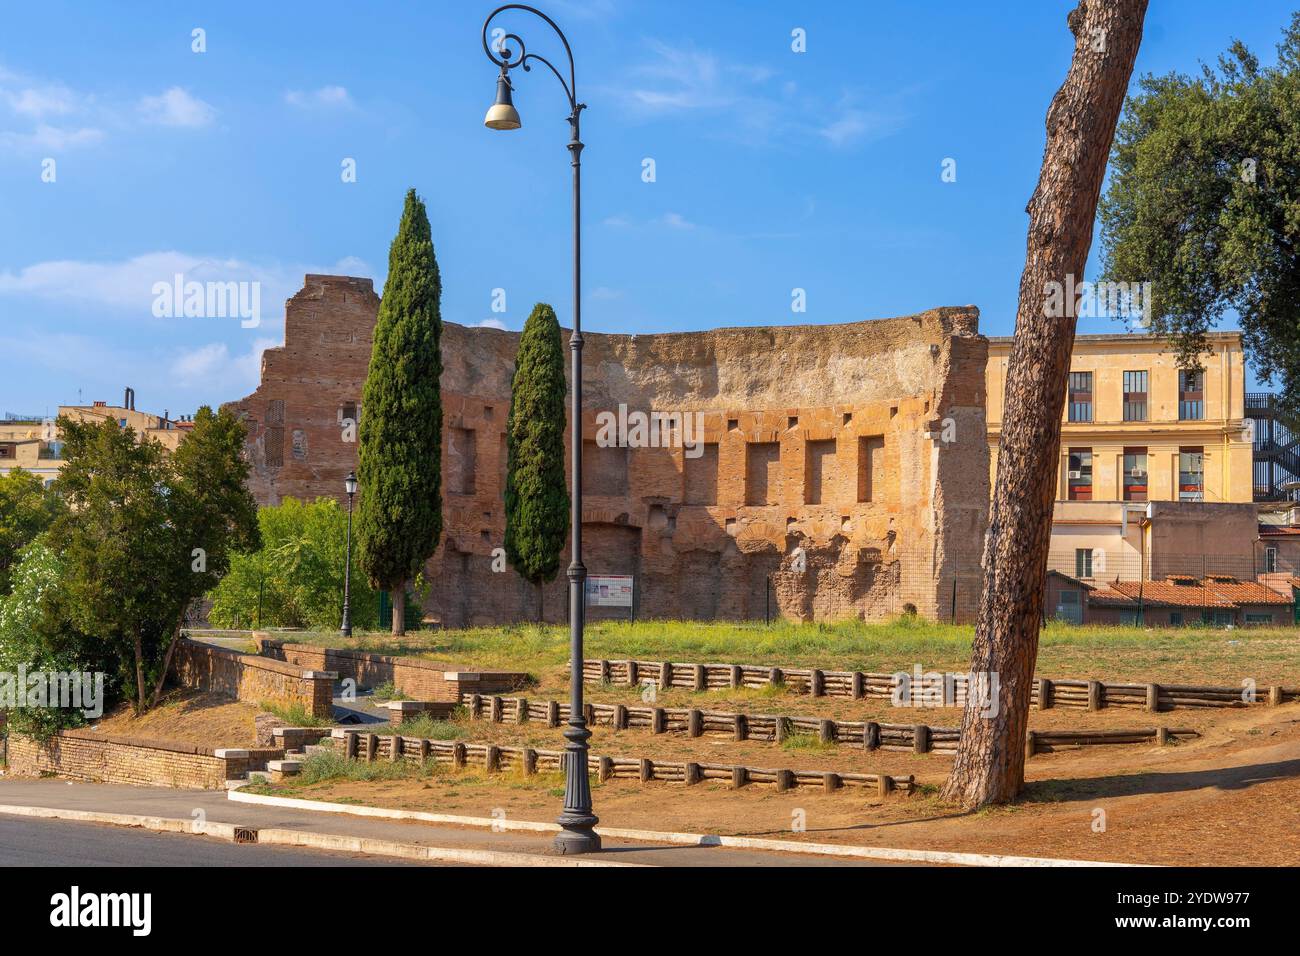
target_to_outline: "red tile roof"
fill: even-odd
[[[1138,582],[1132,581],[1114,581],[1088,595],[1089,604],[1101,606],[1134,606],[1140,600],[1144,605],[1174,607],[1200,607],[1233,609],[1248,605],[1292,605],[1291,599],[1257,582],[1243,581],[1221,577],[1181,584],[1171,580]]]

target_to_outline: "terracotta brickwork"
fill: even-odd
[[[216,692],[253,704],[269,702],[285,706],[299,705],[316,717],[332,717],[333,684],[338,675],[325,670],[307,670],[299,666],[183,638],[178,644],[173,660],[173,674],[179,685],[204,691]]]
[[[337,673],[341,679],[352,678],[359,687],[368,688],[391,682],[406,697],[417,700],[459,703],[463,695],[504,693],[524,687],[529,677],[523,673],[492,671],[472,671],[417,658],[389,656],[273,640],[254,632],[260,654],[304,668],[324,669]]]
[[[973,306],[842,325],[728,329],[663,335],[584,334],[584,562],[590,574],[633,574],[641,617],[753,619],[770,612],[799,620],[885,617],[914,607],[925,616],[971,618],[978,594],[978,560],[988,513],[989,473],[984,407],[987,347]],[[305,288],[288,302],[285,346],[265,353],[261,385],[254,394],[231,405],[248,422],[253,491],[262,504],[293,497],[342,496],[342,478],[356,463],[356,444],[345,440],[339,422],[360,398],[378,301],[368,280],[308,275]],[[537,618],[538,591],[510,571],[493,571],[493,551],[502,546],[506,421],[518,333],[446,323],[443,336],[444,528],[443,541],[425,572],[431,584],[425,611],[447,627]],[[701,414],[703,446],[690,455],[678,439],[631,448],[602,445],[599,415],[626,413]],[[542,596],[542,614],[551,622],[565,619],[566,583],[562,572]],[[627,614],[619,609],[591,609],[589,617]]]
[[[10,772],[20,776],[36,776],[45,773],[91,782],[203,789],[221,789],[227,780],[239,778],[254,764],[264,764],[269,755],[259,751],[242,750],[223,752],[182,744],[152,740],[106,736],[87,730],[68,730],[55,735],[43,744],[23,734],[12,734],[9,739],[8,755]]]

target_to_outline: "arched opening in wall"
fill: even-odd
[[[769,612],[773,620],[780,617],[780,604],[777,579],[773,577],[769,592],[769,578],[781,568],[782,555],[776,548],[765,548],[760,551],[745,553],[745,578],[743,585],[746,596],[745,615],[747,619],[762,620]]]
[[[582,544],[583,562],[589,576],[610,575],[632,575],[636,580],[636,587],[641,588],[641,529],[633,526],[607,523],[584,523]],[[628,609],[619,607],[596,607],[588,606],[586,612],[587,620],[627,619],[629,615]]]
[[[702,550],[693,550],[679,555],[677,564],[678,570],[676,586],[677,600],[673,603],[681,619],[696,620],[713,620],[718,616],[719,600],[723,585],[721,555],[717,552]]]

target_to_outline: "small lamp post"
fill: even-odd
[[[345,559],[345,585],[341,634],[349,638],[352,634],[352,627],[350,609],[350,561],[353,500],[358,487],[358,483],[355,472],[350,472],[345,478],[345,488],[348,499],[348,508]]]
[[[571,561],[568,568],[571,676],[571,713],[566,730],[564,810],[558,820],[561,829],[554,841],[560,854],[576,854],[600,850],[601,840],[594,828],[599,819],[594,815],[588,775],[588,741],[591,735],[585,724],[583,700],[583,660],[586,569],[582,562],[582,350],[580,280],[581,254],[581,196],[580,177],[582,144],[579,129],[580,112],[587,107],[577,99],[574,59],[567,38],[550,17],[529,5],[510,3],[495,9],[483,24],[483,45],[486,55],[499,68],[495,101],[485,116],[484,125],[493,130],[517,130],[523,125],[513,102],[509,70],[519,67],[529,72],[531,60],[545,65],[561,83],[570,107],[568,148],[572,173],[572,249],[573,329],[570,340],[571,358]],[[506,32],[495,45],[489,42],[489,26],[500,13],[514,10],[530,13],[547,23],[559,38],[568,59],[567,82],[563,72],[541,55],[527,52],[521,36]]]

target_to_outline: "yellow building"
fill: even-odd
[[[46,419],[0,420],[0,476],[20,467],[42,478],[47,484],[56,478],[62,466],[62,443],[55,417]],[[100,400],[90,405],[60,406],[57,415],[78,421],[93,421],[112,420],[122,427],[130,427],[140,436],[158,440],[169,452],[174,451],[193,423],[185,419],[173,420],[166,415],[156,415],[134,409],[134,392],[128,389],[122,406],[112,406]]]
[[[1076,337],[1063,419],[1049,566],[1082,579],[1136,578],[1152,569],[1150,525],[1155,514],[1168,523],[1187,521],[1212,529],[1221,517],[1227,528],[1239,508],[1214,509],[1203,505],[1248,504],[1253,501],[1252,440],[1244,417],[1245,367],[1239,332],[1210,333],[1199,370],[1181,370],[1166,340],[1145,334],[1083,335]],[[1011,337],[992,337],[989,342],[987,417],[992,475],[996,473]],[[1199,503],[1201,507],[1152,509],[1150,502]],[[1170,535],[1168,540],[1191,540],[1187,535]]]

